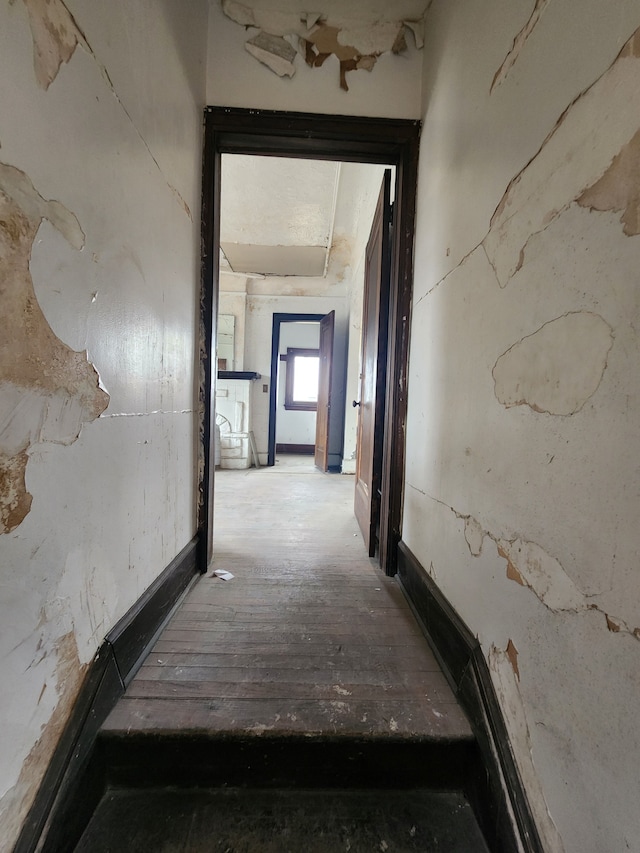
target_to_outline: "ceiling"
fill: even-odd
[[[324,276],[328,265],[333,235],[341,164],[333,162],[246,155],[222,155],[221,225],[220,244],[222,253],[221,270],[250,275],[307,276]]]

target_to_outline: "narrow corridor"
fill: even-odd
[[[78,846],[77,853],[106,853],[147,850],[180,853],[297,853],[441,851],[445,853],[484,853],[488,851],[470,802],[476,770],[474,736],[397,583],[383,575],[366,553],[352,512],[353,478],[319,473],[309,459],[283,460],[273,469],[218,472],[216,479],[216,556],[213,568],[234,574],[228,581],[209,573],[192,587],[101,730],[99,741],[106,790]]]
[[[109,731],[211,731],[231,733],[290,733],[460,739],[472,738],[470,729],[396,581],[385,577],[367,556],[352,512],[353,478],[318,473],[304,457],[296,466],[285,458],[273,469],[218,472],[216,478],[215,569],[230,571],[234,579],[226,581],[209,574],[196,584],[171,620],[104,728]]]

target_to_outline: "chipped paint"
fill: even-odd
[[[576,612],[586,609],[585,597],[577,588],[558,560],[549,554],[536,543],[519,539],[509,540],[501,539],[497,541],[501,555],[506,559],[518,576],[515,580],[533,591],[543,604],[553,611],[571,611]]]
[[[633,627],[620,618],[607,613],[588,595],[580,590],[557,559],[548,553],[538,544],[518,537],[510,539],[483,528],[480,522],[470,514],[464,513],[408,483],[409,487],[452,512],[458,520],[464,522],[464,536],[472,556],[480,556],[481,543],[487,538],[495,544],[498,556],[506,561],[506,578],[533,592],[541,603],[552,612],[582,613],[595,610],[605,615],[607,627],[610,631],[627,633],[640,640],[640,628]],[[437,581],[432,560],[427,571]]]
[[[429,32],[423,89],[424,121],[418,201],[415,279],[418,291],[412,326],[407,465],[403,537],[426,571],[432,560],[439,569],[439,587],[481,643],[485,654],[496,644],[500,704],[510,733],[519,731],[518,708],[528,717],[528,737],[510,737],[523,777],[529,799],[537,801],[536,816],[547,813],[536,792],[542,789],[567,849],[633,849],[639,826],[633,803],[637,756],[634,746],[634,673],[638,663],[637,490],[638,354],[638,263],[640,223],[640,31],[627,41],[640,22],[637,3],[621,3],[614,19],[606,2],[547,4],[533,31],[530,20],[489,96],[492,79],[514,37],[539,3],[507,4],[511,29],[498,8],[441,3],[427,21]],[[473,558],[468,529],[471,517],[485,532],[481,558]],[[423,498],[422,493],[456,509],[457,521]],[[541,849],[556,850],[553,840],[543,838]],[[512,684],[522,692],[511,703]]]
[[[484,539],[484,532],[477,520],[469,516],[465,520],[464,535],[471,554],[474,556],[480,556]]]
[[[604,613],[607,629],[613,633],[627,633],[640,640],[640,627],[633,628],[621,618],[612,616],[608,613]],[[592,608],[593,609],[600,609],[598,608]]]
[[[614,159],[604,175],[592,186],[584,191],[576,200],[579,205],[595,211],[603,211],[622,212],[620,220],[623,225],[623,232],[628,236],[637,236],[640,232],[640,165],[640,129]]]
[[[45,200],[35,189],[25,173],[9,165],[0,164],[0,276],[3,310],[0,320],[0,532],[6,533],[18,526],[31,508],[31,497],[26,490],[25,475],[29,448],[41,442],[50,442],[66,445],[73,443],[79,436],[82,425],[97,418],[108,405],[109,395],[101,388],[97,371],[87,360],[87,352],[74,352],[54,334],[38,304],[29,267],[32,247],[41,222],[46,218],[76,250],[84,245],[84,235],[75,216],[57,201]]]
[[[543,849],[555,853],[563,853],[564,845],[549,812],[538,774],[533,761],[531,739],[525,708],[518,684],[519,677],[516,673],[512,659],[508,652],[493,645],[489,648],[488,660],[489,668],[513,747],[513,753],[520,771],[543,845]]]
[[[504,81],[517,61],[521,52],[524,48],[528,39],[539,22],[542,14],[551,0],[536,0],[534,8],[529,18],[526,23],[516,36],[513,41],[512,45],[505,59],[496,73],[491,83],[490,92],[491,92]]]
[[[514,581],[522,586],[526,586],[525,582],[521,574],[516,568],[505,550],[499,545],[497,547],[498,555],[506,560],[507,564],[506,573],[507,578]]]
[[[514,673],[518,681],[520,680],[520,674],[518,666],[518,651],[515,645],[511,639],[509,639],[507,646],[505,650],[505,653],[509,660],[514,671]]]
[[[80,665],[73,631],[61,636],[50,651],[58,658],[54,675],[55,683],[55,691],[58,697],[53,713],[24,761],[20,774],[14,786],[0,798],[0,810],[4,838],[16,838],[40,785],[40,781],[49,765],[54,750],[64,729],[86,672],[86,666]],[[40,700],[47,685],[45,681],[40,696]],[[0,849],[5,850],[0,840]]]
[[[321,68],[330,56],[338,60],[340,85],[344,91],[348,91],[346,73],[357,70],[373,70],[379,56],[385,53],[402,54],[408,50],[407,33],[411,31],[416,49],[421,49],[424,44],[423,18],[407,20],[379,20],[362,23],[329,21],[329,17],[320,12],[301,14],[294,12],[256,8],[233,0],[222,0],[222,10],[227,17],[245,28],[256,28],[259,32],[246,41],[245,49],[280,77],[292,77],[295,73],[296,50],[291,45],[295,43],[299,53],[310,68]]]
[[[86,41],[73,16],[62,0],[22,0],[27,9],[33,42],[34,56],[34,67],[38,84],[46,90],[56,78],[61,66],[72,58],[78,44],[85,45]]]
[[[245,42],[245,49],[253,56],[279,76],[293,77],[295,71],[294,60],[296,56],[296,50],[283,38],[260,31],[257,35]]]
[[[115,88],[106,66],[99,60],[71,12],[62,0],[23,0],[28,12],[29,25],[32,33],[34,56],[34,66],[38,82],[46,91],[55,80],[62,64],[68,63],[73,56],[79,44],[95,62],[105,83],[134,128],[146,150],[165,180],[168,188],[189,219],[194,220],[189,206],[184,198],[174,185],[167,179],[158,161]]]
[[[593,187],[613,165],[614,159],[628,146],[631,153],[617,161],[612,179],[617,187],[621,170],[626,169],[635,155],[634,137],[637,133],[637,116],[640,109],[640,65],[638,54],[639,30],[631,37],[609,69],[567,107],[530,162],[512,179],[492,217],[489,231],[482,243],[501,287],[505,286],[523,265],[528,244],[531,238],[545,229],[566,209],[584,195],[586,188]],[[634,180],[635,190],[628,190],[627,197],[632,198],[637,189],[637,174]],[[599,115],[598,123],[593,121],[593,115]]]
[[[499,357],[493,369],[496,399],[507,408],[526,405],[536,412],[557,415],[572,415],[579,411],[598,389],[607,366],[607,358],[613,344],[613,330],[603,318],[591,312],[572,312],[548,322],[536,331],[520,340]]]

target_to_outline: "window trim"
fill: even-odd
[[[285,372],[285,393],[284,408],[289,411],[317,411],[317,402],[299,401],[294,400],[293,396],[295,368],[294,367],[296,357],[317,357],[319,360],[319,349],[315,348],[302,348],[288,347],[286,355],[281,356],[282,361],[286,363]]]

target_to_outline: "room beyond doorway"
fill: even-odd
[[[205,165],[203,179],[203,291],[202,314],[205,337],[203,400],[206,418],[202,429],[205,456],[201,486],[200,529],[207,550],[203,554],[203,569],[209,564],[213,551],[213,469],[211,457],[213,379],[218,289],[221,266],[217,248],[220,244],[220,207],[223,155],[233,154],[314,159],[333,162],[389,165],[395,168],[396,226],[392,243],[392,284],[389,303],[388,389],[385,411],[379,563],[390,573],[395,572],[396,546],[400,538],[404,463],[404,421],[406,409],[406,380],[413,249],[413,226],[419,129],[419,122],[250,111],[210,107],[206,112]],[[258,394],[268,393],[269,383],[258,380]]]

